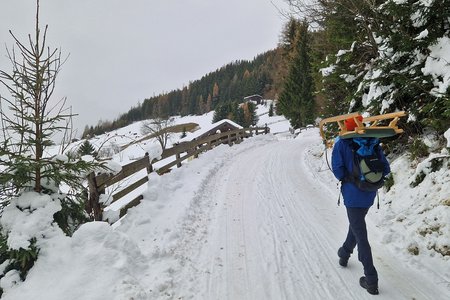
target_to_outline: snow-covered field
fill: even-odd
[[[358,280],[362,274],[362,267],[354,254],[347,268],[339,267],[336,252],[346,235],[347,225],[345,209],[337,204],[338,191],[336,181],[327,166],[323,148],[317,128],[304,130],[296,138],[288,132],[288,122],[281,117],[267,117],[267,107],[260,106],[260,125],[268,124],[272,134],[249,138],[232,147],[221,145],[163,176],[151,174],[140,205],[131,209],[123,219],[111,226],[103,222],[93,222],[81,226],[70,239],[55,227],[41,241],[41,253],[25,282],[18,282],[17,274],[10,272],[0,282],[5,291],[2,299],[69,299],[116,300],[163,299],[368,299],[374,298],[359,286]],[[433,249],[450,245],[450,209],[449,202],[450,171],[444,167],[438,172],[430,172],[422,183],[415,188],[409,186],[417,169],[428,170],[427,164],[412,167],[404,156],[391,163],[396,183],[389,193],[381,193],[381,206],[378,211],[374,206],[368,214],[369,237],[380,279],[380,299],[450,299],[450,260]],[[133,148],[113,158],[122,164],[142,155],[144,146]],[[121,135],[139,133],[139,123],[123,129]],[[202,124],[211,120],[211,114],[190,121]],[[408,251],[412,244],[420,251],[415,256]]]

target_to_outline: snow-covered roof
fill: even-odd
[[[214,123],[202,126],[200,129],[190,134],[189,134],[184,138],[179,141],[181,142],[185,142],[190,141],[197,138],[210,131],[224,124],[228,124],[238,129],[242,129],[243,127],[236,123],[228,119],[224,119]]]
[[[262,96],[258,94],[253,94],[255,95],[252,95],[244,97],[244,99],[249,99],[254,97],[258,97],[262,99],[263,97]]]

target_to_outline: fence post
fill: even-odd
[[[153,172],[153,167],[150,161],[149,154],[147,151],[145,154],[146,157],[148,157],[148,164],[146,168],[147,172],[147,174],[149,174]]]
[[[268,134],[268,127],[266,122],[265,124],[265,128],[264,133],[267,134]]]
[[[176,156],[176,160],[179,160],[180,158],[181,157],[179,152],[177,152],[175,156]],[[177,168],[180,168],[182,166],[181,162],[177,162]]]
[[[93,215],[95,221],[101,221],[102,219],[102,207],[99,200],[100,200],[100,195],[102,192],[97,189],[97,185],[95,176],[95,172],[91,172],[88,176],[88,181],[89,193],[86,208],[85,208],[87,212],[89,215]],[[103,192],[104,194],[104,189]]]
[[[198,151],[196,150],[199,149],[199,146],[195,146],[193,150],[194,152]],[[194,158],[198,158],[198,154],[199,155],[197,152],[194,156]]]

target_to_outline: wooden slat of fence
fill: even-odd
[[[198,141],[190,141],[192,142],[188,142],[180,144],[170,148],[165,149],[162,154],[161,157],[161,159],[163,159],[177,154],[178,153],[186,152],[194,147],[198,144]]]
[[[177,157],[177,159],[159,168],[158,173],[161,174],[168,173],[169,169],[176,165],[180,165],[182,161],[188,159],[189,157],[197,155],[202,152],[210,148],[226,142],[232,141],[236,140],[236,132],[234,138],[228,139],[228,136],[231,136],[230,132],[226,132],[229,134],[222,134],[218,140],[217,136],[213,139],[208,137],[199,141],[200,142],[196,146],[201,146],[194,150],[183,147],[182,150],[186,150],[189,152],[183,156]],[[220,139],[225,137],[227,139]],[[182,153],[177,153],[178,155]],[[187,151],[182,151],[185,152]]]
[[[112,195],[113,199],[111,202],[111,204],[120,199],[121,198],[134,190],[147,182],[148,182],[148,176],[145,177],[129,185],[124,189]]]
[[[230,135],[234,135],[238,134],[247,137],[252,135],[254,130],[257,134],[265,132],[266,128],[262,127],[257,128],[243,129],[238,129],[227,131],[217,134],[208,136],[201,139],[183,143],[164,150],[161,156],[161,160],[166,158],[178,154],[176,153],[188,152],[188,150],[192,149],[200,145],[207,143],[212,143],[218,140],[222,143],[225,142],[224,137],[228,137]]]
[[[192,149],[198,146],[199,145],[214,141],[222,138],[229,135],[231,133],[242,130],[243,129],[238,129],[236,130],[223,132],[221,133],[205,137],[199,140],[195,140],[190,142],[186,142],[172,147],[164,150],[161,156],[161,160],[166,158],[177,154],[178,153],[187,152]]]
[[[122,169],[118,174],[114,175],[102,174],[96,177],[97,182],[97,188],[100,190],[104,188],[105,184],[111,185],[133,174],[142,169],[146,168],[150,166],[150,164],[148,156],[146,156],[141,159],[124,166],[123,167]]]
[[[143,199],[143,195],[140,195],[138,196],[127,204],[122,208],[120,210],[119,216],[120,218],[124,216],[130,208],[137,206],[141,201]]]
[[[214,145],[216,145],[224,143],[228,143],[228,136],[235,134],[235,132],[233,131],[229,131],[216,135],[210,136],[204,139],[202,143],[200,144],[203,144],[209,142]]]
[[[188,157],[192,156],[191,154],[187,154],[183,156],[165,165],[158,169],[158,174],[161,175],[167,173],[173,166],[181,164],[181,162],[188,158]]]

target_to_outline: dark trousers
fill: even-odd
[[[347,214],[349,222],[349,230],[345,241],[338,254],[343,258],[349,258],[355,246],[358,246],[358,260],[362,263],[367,281],[369,285],[378,283],[378,277],[377,272],[373,264],[373,261],[371,249],[368,239],[365,218],[369,208],[351,208],[347,207]]]

